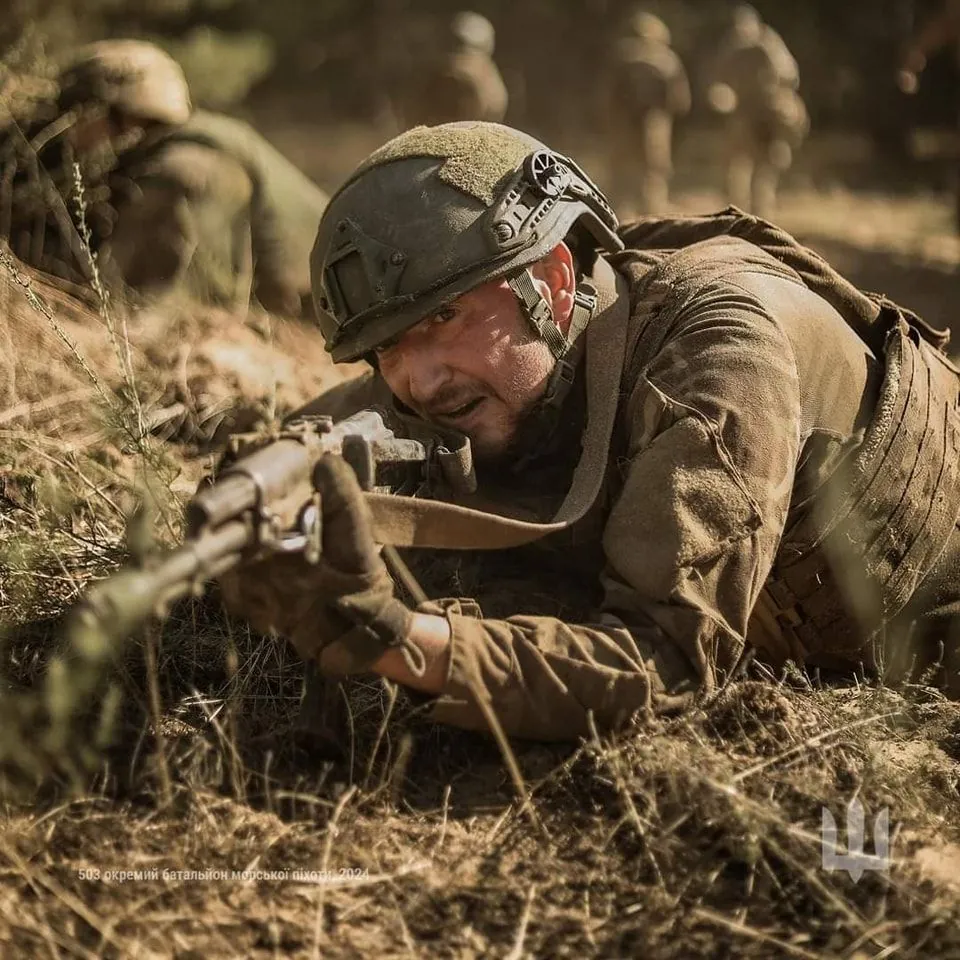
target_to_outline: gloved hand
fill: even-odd
[[[320,497],[322,555],[317,565],[308,564],[302,555],[279,555],[241,567],[220,577],[225,604],[262,632],[272,629],[290,640],[304,660],[317,659],[323,667],[322,653],[336,643],[339,673],[365,672],[390,647],[401,647],[413,673],[423,673],[423,659],[418,649],[407,642],[414,614],[394,594],[394,584],[373,538],[369,512],[353,471],[341,458],[329,454],[320,461],[315,476]]]

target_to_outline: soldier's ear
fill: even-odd
[[[534,277],[544,282],[549,292],[548,300],[552,309],[554,321],[564,334],[567,332],[574,305],[574,297],[576,289],[576,271],[573,253],[565,243],[561,242],[531,268]]]

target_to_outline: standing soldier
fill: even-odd
[[[683,64],[671,47],[670,31],[661,19],[642,9],[638,9],[628,18],[628,32],[615,43],[606,109],[611,153],[612,185],[615,198],[624,210],[638,199],[643,213],[661,214],[667,206],[671,166],[673,119],[689,112],[691,101],[689,82]]]
[[[508,93],[499,70],[492,58],[495,45],[495,29],[487,18],[472,11],[461,11],[449,23],[441,54],[424,64],[422,68],[412,70],[413,81],[402,95],[403,102],[397,105],[401,126],[430,125],[461,120],[482,120],[497,122],[503,119],[508,106]]]
[[[798,93],[799,77],[797,63],[779,34],[763,22],[754,8],[743,3],[735,8],[730,32],[722,44],[711,74],[707,95],[711,109],[726,116],[727,190],[730,201],[761,216],[769,216],[773,210],[780,176],[791,166],[794,151],[803,140],[809,125],[806,109]]]
[[[21,260],[72,282],[87,283],[94,277],[89,249],[95,253],[104,281],[144,296],[179,290],[233,308],[244,308],[253,293],[265,308],[297,316],[309,293],[308,257],[316,227],[326,203],[326,195],[241,120],[193,109],[180,65],[156,46],[139,40],[102,41],[82,48],[59,76],[59,93],[26,128],[12,122],[0,147],[0,230]],[[74,168],[78,164],[83,185],[82,220]]]
[[[960,67],[960,0],[946,0],[938,14],[928,19],[912,38],[904,54],[897,77],[901,90],[908,94],[915,94],[919,85],[918,76],[925,68],[929,57],[951,43],[956,44],[957,63]],[[960,234],[960,178],[958,178],[955,203],[955,226]]]

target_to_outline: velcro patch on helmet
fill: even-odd
[[[444,124],[433,127],[416,127],[388,142],[370,156],[351,178],[351,182],[371,169],[395,162],[415,158],[434,158],[445,161],[438,172],[439,180],[489,206],[494,202],[497,186],[507,174],[513,172],[531,151],[545,148],[538,140],[512,128],[498,124],[475,121]]]

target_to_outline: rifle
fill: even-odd
[[[240,434],[231,438],[224,469],[194,496],[186,510],[186,533],[182,546],[127,568],[92,587],[72,615],[68,631],[76,647],[102,647],[104,636],[119,642],[154,615],[159,614],[177,599],[202,593],[204,582],[218,577],[242,563],[272,554],[301,552],[308,563],[319,562],[321,546],[321,511],[314,476],[317,464],[326,453],[341,456],[352,467],[363,490],[395,494],[415,494],[426,480],[434,451],[443,449],[433,441],[399,438],[387,424],[383,410],[371,407],[335,424],[328,416],[305,416],[289,421],[266,444],[262,435]],[[416,585],[392,547],[385,547],[385,558],[409,590]]]

